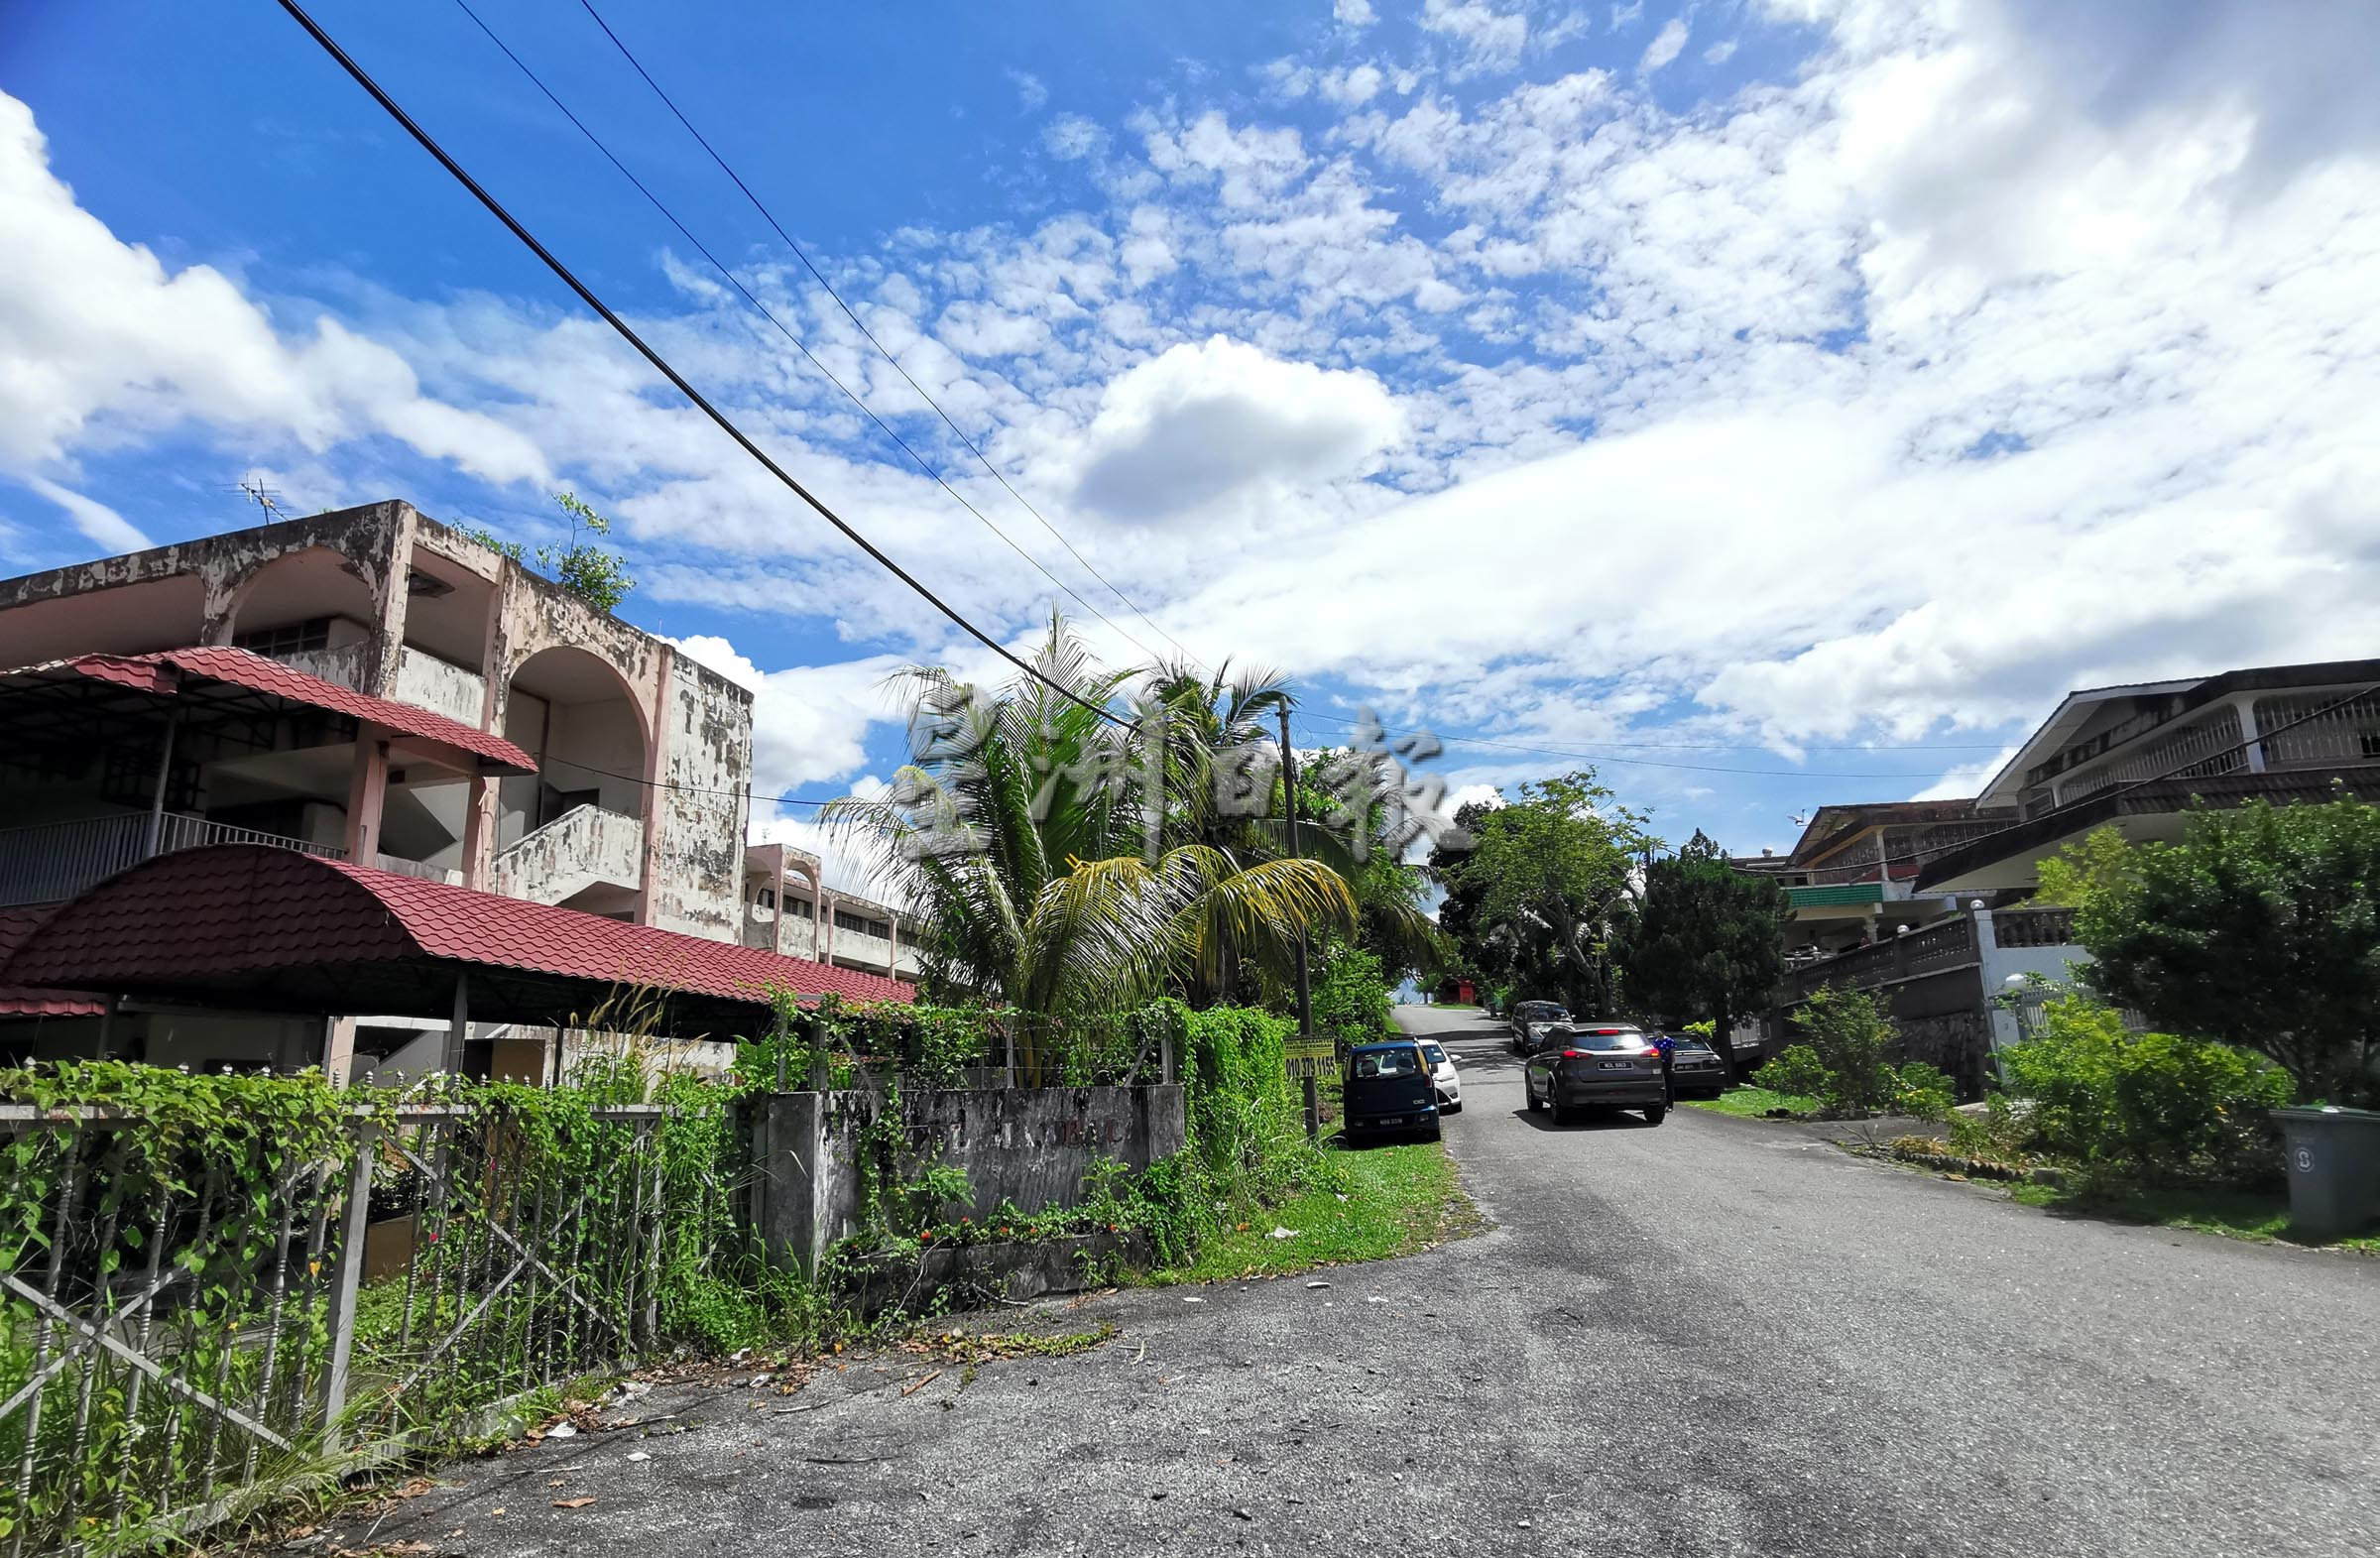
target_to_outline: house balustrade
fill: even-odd
[[[336,859],[346,852],[338,846],[233,826],[183,814],[125,811],[114,815],[0,830],[0,907],[62,901],[155,855],[221,844],[262,844]]]
[[[1832,985],[1849,988],[1868,988],[1970,966],[1979,959],[1973,919],[1962,915],[1892,939],[1806,964],[1787,972],[1779,991],[1785,1005],[1797,1004],[1819,989]]]

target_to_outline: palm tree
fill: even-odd
[[[934,928],[924,946],[929,988],[942,997],[984,1000],[1059,1017],[1119,1011],[1172,989],[1196,995],[1230,988],[1243,969],[1276,975],[1286,968],[1300,933],[1354,925],[1357,907],[1346,882],[1326,864],[1254,849],[1217,814],[1210,781],[1217,754],[1232,751],[1280,692],[1271,677],[1250,678],[1247,698],[1228,700],[1216,729],[1177,730],[1173,711],[1190,705],[1162,670],[1148,677],[1129,730],[1092,711],[1115,707],[1135,673],[1103,668],[1060,617],[1053,617],[1030,675],[993,693],[958,682],[940,667],[913,667],[900,677],[910,697],[913,757],[886,798],[837,800],[826,809],[832,824],[891,845],[897,890],[927,912]]]

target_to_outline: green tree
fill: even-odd
[[[826,813],[846,834],[872,836],[891,850],[900,893],[927,912],[926,984],[938,998],[992,1001],[1050,1016],[1121,1011],[1168,992],[1205,1006],[1258,978],[1284,986],[1298,938],[1354,929],[1357,903],[1342,877],[1320,860],[1278,858],[1259,833],[1243,833],[1208,804],[1217,753],[1205,740],[1236,746],[1249,723],[1230,714],[1202,736],[1177,733],[1161,674],[1135,705],[1141,719],[1125,731],[1093,711],[1117,705],[1138,672],[1103,668],[1061,618],[1054,618],[1029,675],[994,691],[961,684],[939,667],[912,667],[899,678],[910,696],[913,758],[887,798],[837,800]]]
[[[1678,1019],[1706,1018],[1715,1025],[1713,1045],[1733,1080],[1732,1019],[1770,1003],[1782,970],[1781,929],[1789,910],[1783,891],[1773,880],[1734,872],[1719,846],[1699,830],[1676,855],[1654,861],[1647,870],[1641,901],[1621,957],[1626,989],[1644,1007]]]
[[[609,536],[612,523],[573,493],[566,491],[551,495],[568,520],[568,536],[563,545],[539,545],[535,552],[536,562],[563,588],[601,611],[612,612],[636,587],[619,554],[580,538]],[[483,527],[465,527],[461,534],[526,566],[527,556],[523,542],[501,539]]]
[[[2110,827],[2042,865],[2042,899],[2074,905],[2079,939],[2091,955],[2088,983],[2109,1002],[2138,1011],[2153,1028],[2255,1047],[2288,1070],[2302,1097],[2380,1102],[2380,808],[2344,796],[2326,803],[2278,806],[2259,800],[2235,809],[2196,811],[2179,843],[2129,843]]]
[[[1516,994],[1557,990],[1578,1014],[1609,1013],[1615,1004],[1614,956],[1633,916],[1634,863],[1659,843],[1644,830],[1643,820],[1597,780],[1592,769],[1522,785],[1514,803],[1485,811],[1466,806],[1457,817],[1475,836],[1476,846],[1465,855],[1434,857],[1434,870],[1450,895],[1439,921],[1475,966],[1510,977]]]

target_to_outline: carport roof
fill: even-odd
[[[537,772],[536,759],[514,742],[422,708],[358,692],[247,650],[210,645],[128,656],[89,655],[10,673],[10,679],[63,671],[162,697],[181,692],[186,679],[223,684],[336,713],[404,735],[441,744],[481,759],[492,770],[526,774]]]
[[[830,993],[854,1001],[911,1002],[911,984],[759,950],[261,845],[228,845],[166,854],[134,867],[55,910],[0,967],[0,982],[13,987],[111,993],[252,1010],[330,1015],[365,1011],[445,1019],[459,976],[468,975],[469,1015],[476,1020],[583,1024],[608,1001],[648,1007],[656,1030],[678,1034],[756,1032],[775,990],[813,999]]]

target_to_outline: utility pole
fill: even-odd
[[[1306,936],[1301,924],[1295,951],[1295,980],[1300,1046],[1307,1071],[1303,1079],[1303,1097],[1306,1125],[1310,1138],[1320,1138],[1321,1122],[1318,1078],[1313,1074],[1312,1033],[1309,975]],[[1290,856],[1294,859],[1303,858],[1296,791],[1296,768],[1290,734],[1288,705],[1284,702],[1278,708],[1284,802],[1287,814],[1287,834]]]

